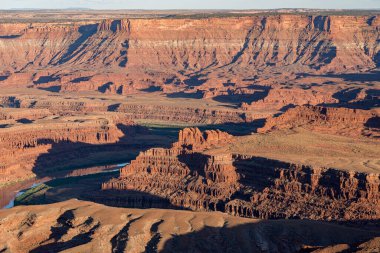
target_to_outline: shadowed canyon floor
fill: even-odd
[[[380,15],[378,11],[329,11],[300,9],[268,11],[125,11],[61,10],[0,12],[3,17],[0,25],[0,205],[17,206],[0,211],[0,253],[23,252],[41,253],[54,252],[380,252]],[[114,164],[122,164],[117,171]]]

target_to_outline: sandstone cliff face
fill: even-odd
[[[364,135],[372,137],[379,137],[380,119],[377,111],[368,111],[355,109],[339,108],[332,108],[317,106],[297,106],[299,107],[292,108],[280,116],[268,118],[264,127],[258,130],[263,133],[279,129],[289,129],[297,127],[303,127],[311,130],[335,134],[340,134],[348,136],[359,136]]]
[[[215,155],[204,154],[204,150],[211,145],[216,145],[231,141],[231,137],[223,133],[218,132],[202,133],[197,129],[185,129],[179,133],[179,142],[173,144],[172,149],[152,149],[140,154],[131,164],[121,169],[120,178],[104,183],[102,187],[105,190],[130,190],[144,192],[169,200],[172,205],[182,208],[189,208],[193,210],[220,211],[243,217],[270,218],[303,218],[321,220],[353,220],[378,219],[380,215],[380,174],[351,173],[325,168],[316,168],[308,166],[288,163],[257,157],[226,153]]]
[[[325,87],[319,87],[305,90],[301,88],[273,88],[269,90],[268,95],[263,99],[254,102],[250,104],[246,103],[242,105],[242,109],[249,111],[268,109],[280,110],[287,107],[287,106],[306,105],[333,104],[339,102],[338,100],[333,97],[337,90],[333,89],[328,89]]]
[[[188,107],[141,104],[137,105],[135,104],[120,104],[115,111],[125,113],[126,116],[132,120],[153,120],[171,122],[179,122],[199,124],[210,124],[233,123],[239,123],[250,122],[254,120],[253,113],[232,111],[224,109],[223,110]]]
[[[0,211],[0,229],[2,233],[0,240],[0,251],[18,253],[27,252],[92,252],[96,253],[113,252],[234,252],[258,252],[289,253],[301,251],[314,252],[320,252],[325,248],[331,252],[340,252],[345,249],[354,252],[375,252],[379,244],[378,231],[372,231],[368,229],[358,229],[321,222],[309,221],[267,221],[239,218],[220,213],[211,213],[156,209],[152,210],[114,208],[89,202],[72,200],[45,206],[26,206]]]
[[[255,115],[251,112],[247,112],[240,110],[224,108],[222,109],[213,109],[207,108],[203,105],[186,106],[178,104],[165,104],[153,105],[145,102],[137,103],[113,102],[112,100],[108,101],[104,99],[73,99],[65,97],[33,96],[19,96],[0,96],[0,106],[8,108],[30,108],[32,112],[43,110],[60,115],[80,113],[107,112],[111,112],[117,114],[123,114],[123,117],[131,121],[136,120],[143,120],[152,121],[200,124],[210,124],[239,123],[252,122],[256,118],[260,118],[260,115]],[[3,117],[12,117],[3,115]],[[18,111],[15,109],[14,112]]]
[[[12,119],[0,120],[0,125],[8,124],[6,128],[2,128],[0,134],[0,150],[1,154],[0,161],[0,185],[28,179],[34,177],[42,177],[47,176],[52,173],[60,173],[60,171],[51,171],[54,166],[63,166],[73,160],[99,152],[108,150],[104,145],[117,143],[128,134],[132,134],[135,127],[134,123],[122,117],[90,117],[79,120],[70,117],[52,120],[41,114],[45,111],[37,110],[22,111],[30,116],[17,121],[14,120],[18,113],[12,113]],[[53,151],[55,155],[54,159],[50,158],[42,159],[43,155],[46,155]],[[128,132],[124,129],[129,127]],[[33,121],[40,117],[41,119]]]
[[[185,88],[201,85],[208,81],[237,79],[237,83],[244,84],[243,80],[252,78],[259,71],[270,73],[281,71],[297,73],[308,72],[316,73],[356,71],[363,71],[375,68],[379,63],[379,18],[366,16],[324,16],[275,15],[238,18],[182,19],[150,19],[106,20],[99,23],[78,22],[71,25],[55,23],[45,24],[5,24],[0,27],[0,36],[1,80],[2,85],[36,85],[41,87],[60,86],[62,91],[74,90],[99,90],[103,92],[126,94],[155,86],[173,86]]]

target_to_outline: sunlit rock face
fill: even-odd
[[[8,86],[35,86],[44,87],[59,86],[62,91],[97,90],[107,93],[120,94],[128,94],[153,87],[168,91],[184,90],[189,87],[197,87],[202,96],[208,97],[229,92],[240,92],[235,88],[247,85],[254,76],[279,72],[291,74],[302,73],[316,74],[367,71],[379,65],[379,45],[378,40],[379,18],[370,16],[328,16],[283,14],[277,15],[232,18],[182,19],[125,19],[64,23],[1,24],[0,29],[1,84]],[[237,87],[223,87],[227,83],[234,83]]]
[[[128,190],[144,192],[167,199],[174,206],[195,210],[212,211],[220,211],[243,217],[251,217],[271,219],[286,218],[304,218],[320,220],[361,220],[378,218],[380,214],[379,204],[380,198],[380,174],[350,173],[327,168],[321,168],[283,162],[264,158],[228,153],[209,155],[205,153],[209,147],[225,144],[232,141],[233,137],[220,131],[207,131],[203,133],[196,128],[180,130],[179,139],[170,149],[152,149],[142,153],[134,160],[120,171],[120,177],[103,184],[103,190],[114,190],[125,191],[128,196]]]

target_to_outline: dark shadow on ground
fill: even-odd
[[[67,210],[57,219],[57,223],[51,227],[50,235],[48,239],[42,243],[50,242],[40,246],[30,251],[30,253],[51,252],[59,252],[75,247],[86,244],[92,241],[92,236],[95,232],[101,225],[97,222],[96,223],[92,217],[88,217],[80,226],[87,227],[89,231],[83,231],[79,234],[75,236],[69,241],[59,241],[74,227],[73,224],[75,221],[74,210]]]
[[[336,108],[345,108],[354,109],[369,110],[380,107],[380,100],[378,99],[371,99],[367,100],[363,100],[355,102],[349,103],[342,103],[324,104],[319,104],[319,106],[331,107]]]
[[[122,131],[124,135],[116,143],[98,144],[91,144],[80,142],[63,141],[55,142],[50,139],[38,139],[37,145],[48,144],[52,144],[48,152],[39,156],[35,162],[33,169],[38,178],[53,177],[61,177],[71,173],[75,169],[93,166],[119,163],[131,160],[137,156],[142,151],[155,147],[167,147],[177,138],[166,134],[164,130],[162,133],[159,131],[154,132],[143,126],[133,126],[118,124],[118,129]]]
[[[38,89],[47,91],[57,93],[61,91],[61,86],[57,85],[53,85],[55,86],[45,87],[38,87]]]
[[[204,169],[207,164],[208,158],[210,158],[206,155],[201,153],[192,153],[190,154],[181,154],[177,156],[178,160],[182,163],[187,165],[186,166],[190,169],[192,175],[197,176],[206,177]]]
[[[120,103],[116,103],[116,104],[109,105],[107,109],[107,111],[114,112],[116,112],[119,108],[121,104]]]
[[[97,24],[87,24],[89,25],[84,25],[80,26],[78,31],[81,35],[77,40],[70,45],[68,49],[59,60],[57,65],[63,64],[70,61],[70,60],[75,58],[78,55],[85,50],[86,50],[86,41],[97,32],[98,26]]]
[[[257,133],[257,130],[265,125],[266,119],[258,119],[251,122],[243,123],[231,123],[215,124],[199,125],[197,124],[193,126],[198,128],[202,131],[209,130],[220,130],[228,133],[235,136],[239,136],[248,135],[253,133]],[[188,126],[163,126],[159,124],[153,125],[144,124],[142,125],[148,128],[151,133],[156,134],[160,134],[169,135],[177,141],[178,133],[181,129],[187,127],[194,127],[190,125]]]
[[[72,80],[71,79],[71,83],[78,83],[88,81],[92,78],[89,76],[85,77],[79,77]]]
[[[27,118],[24,118],[16,120],[16,122],[23,124],[29,124],[33,123],[33,120],[25,119]]]
[[[110,89],[111,85],[115,84],[112,82],[108,82],[98,87],[98,91],[102,93],[104,93],[108,90]]]
[[[0,36],[0,39],[13,39],[21,37],[21,35],[2,35],[4,36]]]
[[[365,124],[365,127],[379,129],[380,131],[380,117],[374,117],[370,118]]]
[[[8,76],[0,76],[0,81],[4,81],[8,79]]]
[[[278,113],[275,115],[273,116],[278,117],[276,116],[280,115],[288,110],[296,107],[297,106],[293,104],[289,104],[285,106],[284,105],[281,109],[280,107],[280,111],[279,109],[280,113]]]
[[[223,103],[229,103],[239,105],[244,102],[245,103],[252,104],[250,103],[256,102],[263,99],[267,97],[271,88],[266,86],[254,85],[252,85],[247,88],[254,90],[255,90],[253,94],[235,94],[231,91],[226,95],[222,95],[214,97],[213,100]]]
[[[184,80],[184,83],[190,87],[200,86],[204,84],[204,83],[208,81],[205,79],[200,79],[201,77],[201,75],[197,75],[193,76],[188,78],[189,79]]]
[[[353,88],[346,88],[348,89],[344,89],[336,93],[332,96],[333,98],[338,99],[339,103],[342,103],[349,102],[355,99],[362,89],[363,88],[357,88],[351,89]]]
[[[99,144],[91,144],[79,142],[64,141],[56,142],[50,139],[46,139],[42,138],[37,141],[37,145],[50,144],[51,146],[47,153],[41,154],[34,163],[33,171],[38,178],[53,177],[62,177],[76,169],[94,166],[121,163],[135,158],[140,152],[155,147],[169,148],[178,138],[178,132],[185,127],[179,126],[168,127],[164,126],[132,126],[119,124],[117,127],[125,134],[115,143]],[[250,123],[230,123],[215,125],[207,125],[199,126],[200,130],[214,130],[218,129],[237,136],[250,134],[255,132],[265,124],[265,120],[257,120]]]
[[[158,86],[151,86],[148,88],[139,90],[141,91],[149,93],[157,92],[162,91],[162,88]]]
[[[143,192],[131,190],[101,190],[102,183],[106,182],[114,178],[119,176],[119,171],[112,171],[80,176],[61,178],[51,180],[32,189],[26,192],[15,200],[15,205],[39,205],[56,203],[72,199],[77,199],[85,201],[89,201],[113,207],[136,208],[143,209],[150,208],[173,209],[184,210],[184,208],[171,205],[168,199],[162,198],[158,196]]]
[[[339,101],[338,103],[328,104],[320,104],[328,107],[342,107],[354,109],[362,109],[367,110],[375,108],[380,107],[380,91],[376,89],[370,89],[366,90],[366,96],[362,99],[356,101],[357,97],[362,90],[362,88],[349,88],[339,91],[332,96]]]
[[[332,78],[340,78],[348,82],[373,82],[380,81],[380,70],[375,70],[370,72],[356,73],[350,73],[336,74],[328,73],[330,74],[320,75],[316,75],[304,73],[301,75],[306,76]]]
[[[182,92],[178,92],[167,94],[166,96],[169,98],[180,98],[197,99],[201,99],[203,95],[201,94],[203,93],[197,92],[193,93],[189,93],[181,91]]]
[[[201,126],[197,127],[202,131],[207,130],[214,130],[218,129],[222,131],[224,131],[230,134],[235,136],[239,136],[248,135],[253,133],[257,133],[257,130],[265,125],[266,119],[257,119],[252,122],[248,123],[228,123],[211,125]]]
[[[180,235],[175,235],[164,244],[164,249],[160,252],[181,252],[185,253],[189,252],[227,252],[279,252],[283,253],[290,252],[311,252],[322,248],[339,244],[349,244],[347,252],[354,252],[360,244],[372,239],[379,235],[379,232],[356,229],[338,226],[324,222],[292,220],[280,220],[276,221],[268,220],[259,220],[255,223],[250,223],[229,227],[225,225],[221,227],[206,226],[200,230]]]
[[[60,80],[60,77],[54,76],[40,76],[38,80],[32,82],[37,85],[40,84],[44,84]]]

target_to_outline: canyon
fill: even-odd
[[[307,104],[335,104],[349,97],[349,101],[362,102],[362,106],[373,106],[374,99],[378,99],[378,83],[379,47],[378,38],[379,20],[377,16],[337,16],[280,14],[246,17],[240,17],[193,19],[189,18],[129,19],[108,19],[93,21],[50,22],[46,23],[34,22],[10,24],[1,24],[0,35],[0,56],[2,60],[0,86],[9,87],[30,87],[53,90],[61,92],[74,91],[97,91],[107,94],[132,94],[142,92],[162,92],[170,96],[224,99],[239,99],[246,103],[244,108],[258,108],[272,104],[273,109],[279,109],[289,104],[300,105]],[[349,79],[350,73],[359,73],[359,85],[353,88]],[[368,86],[362,84],[369,77],[373,84]],[[288,86],[293,86],[290,93]],[[328,85],[329,89],[320,87]]]
[[[0,36],[0,205],[12,208],[0,210],[0,252],[301,252],[377,252],[380,247],[380,12],[376,10],[356,11],[287,9],[254,11],[175,11],[17,10],[1,13]]]
[[[179,133],[179,141],[173,144],[171,149],[152,149],[142,153],[128,165],[120,170],[120,178],[112,180],[103,184],[102,190],[125,190],[128,196],[128,190],[144,192],[167,199],[174,206],[203,211],[221,211],[237,216],[267,219],[294,218],[321,220],[375,220],[380,218],[380,173],[372,173],[368,174],[351,171],[345,172],[330,168],[322,167],[314,167],[301,164],[293,164],[266,158],[230,153],[220,152],[214,156],[203,152],[207,149],[214,148],[232,141],[233,136],[219,131],[206,131],[202,133],[196,128],[186,128]]]

